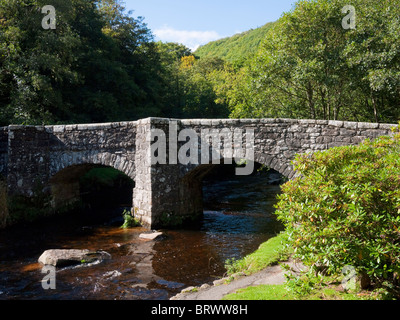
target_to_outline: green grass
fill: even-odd
[[[333,288],[326,288],[319,290],[317,290],[311,294],[299,296],[288,290],[284,284],[282,285],[262,285],[254,287],[250,287],[243,289],[238,290],[236,293],[230,294],[224,297],[223,300],[362,300],[372,298],[368,296],[359,296],[356,294],[347,293],[338,291]]]
[[[290,251],[287,246],[286,237],[286,233],[280,233],[280,234],[272,238],[260,245],[260,247],[253,253],[249,255],[240,260],[227,260],[226,265],[228,276],[238,272],[242,272],[248,275],[255,273],[271,265],[273,265],[281,261],[286,261],[290,254]]]
[[[296,297],[290,292],[286,289],[284,285],[261,285],[254,287],[249,287],[244,289],[240,289],[237,293],[230,294],[224,297],[223,300],[295,300]]]
[[[359,295],[338,290],[338,283],[328,277],[324,277],[324,283],[330,284],[315,288],[308,293],[297,293],[289,288],[286,284],[278,285],[262,285],[238,290],[236,293],[230,294],[224,297],[223,300],[357,300],[374,299],[374,295],[369,294]],[[242,272],[248,275],[255,273],[269,266],[282,262],[287,261],[292,252],[288,246],[287,237],[286,233],[283,232],[278,235],[261,244],[259,248],[254,252],[240,260],[227,261],[226,265],[228,277],[235,273]]]

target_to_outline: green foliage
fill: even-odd
[[[257,51],[261,42],[262,42],[266,35],[273,25],[273,23],[266,23],[264,26],[241,33],[226,38],[211,42],[197,49],[194,54],[202,59],[205,58],[220,58],[238,67],[242,66],[248,58],[254,55]]]
[[[338,291],[333,288],[325,287],[307,294],[298,294],[288,289],[286,283],[281,285],[262,285],[254,287],[249,287],[245,289],[239,289],[236,293],[230,294],[224,297],[223,300],[375,300],[381,297],[377,295],[372,295],[360,296]]]
[[[384,282],[397,283],[400,270],[400,199],[400,133],[393,137],[380,137],[372,142],[368,140],[358,146],[339,147],[309,155],[297,155],[294,164],[295,168],[302,176],[285,184],[282,188],[283,193],[279,197],[276,214],[286,227],[290,243],[294,247],[295,257],[300,258],[305,264],[319,269],[324,268],[330,273],[340,273],[345,265],[353,266],[359,274],[366,274],[376,285]]]
[[[165,104],[169,106],[162,115],[167,117],[180,118],[225,118],[229,116],[228,109],[222,100],[218,102],[214,87],[218,72],[224,68],[225,63],[222,59],[214,58],[196,59],[191,53],[189,49],[179,44],[158,42],[157,45],[163,65],[163,77],[164,81],[163,86]]]
[[[56,8],[57,24],[56,30],[43,30],[41,26],[43,15],[40,9],[47,3],[42,0],[0,0],[0,125],[72,123],[134,120],[150,116],[181,118],[224,118],[230,116],[236,118],[282,117],[387,122],[396,122],[400,116],[399,68],[400,54],[397,49],[400,38],[400,0],[373,1],[355,0],[351,3],[356,7],[357,23],[355,30],[344,30],[341,25],[344,15],[340,10],[349,3],[344,0],[328,0],[298,1],[291,11],[283,15],[277,22],[224,39],[210,43],[198,49],[193,57],[191,51],[182,44],[154,42],[152,33],[141,18],[134,18],[130,12],[126,12],[120,0],[53,0],[52,5]]]
[[[124,174],[120,171],[111,167],[95,167],[90,170],[81,178],[80,182],[84,184],[89,183],[100,185],[114,186],[116,180],[124,180],[133,187],[133,183],[130,178],[129,178]],[[123,182],[117,182],[121,184]]]
[[[221,96],[227,99],[232,112],[231,117],[277,117],[386,122],[396,122],[400,116],[399,109],[400,102],[399,77],[400,54],[397,49],[400,33],[400,0],[390,1],[356,0],[351,3],[356,9],[356,30],[344,30],[341,22],[345,15],[340,11],[349,1],[341,0],[322,0],[302,1],[297,2],[291,11],[284,14],[268,33],[258,52],[249,63],[240,70],[231,73],[230,81],[236,84],[221,91]]]
[[[244,289],[239,289],[237,292],[224,296],[223,300],[374,300],[382,298],[386,298],[383,295],[373,294],[362,296],[356,294],[348,293],[336,290],[334,287],[324,286],[317,289],[316,288],[315,284],[322,282],[314,276],[311,280],[305,277],[301,279],[290,280],[284,284],[278,285],[261,285],[253,287],[248,287]],[[314,282],[313,286],[311,286],[311,282]]]
[[[262,285],[254,287],[249,287],[245,289],[240,289],[235,293],[227,295],[222,299],[224,300],[267,300],[295,300],[297,297],[293,294],[287,291],[284,285]]]
[[[243,272],[247,274],[251,274],[257,272],[270,265],[276,264],[278,261],[282,261],[288,258],[291,249],[290,248],[287,243],[287,235],[284,233],[280,233],[280,234],[270,239],[264,243],[253,253],[239,260],[233,259],[228,259],[225,263],[225,267],[227,270],[227,274],[230,275],[235,274],[233,273]]]
[[[131,212],[127,210],[124,210],[124,212],[122,214],[124,221],[123,225],[121,227],[122,229],[126,229],[140,226],[141,225],[139,221],[135,218],[133,217]]]
[[[55,30],[45,30],[40,26],[44,15],[40,11],[47,2],[40,0],[0,0],[0,123],[5,125],[10,123],[27,124],[44,124],[72,122],[97,122],[136,119],[161,113],[162,101],[156,99],[157,93],[161,86],[159,57],[150,32],[141,18],[133,19],[117,0],[55,0],[51,3],[56,9],[57,26]]]
[[[40,203],[37,198],[28,198],[19,196],[17,197],[12,197],[8,199],[8,204],[9,214],[7,218],[6,225],[11,225],[23,222],[32,222],[48,215],[49,206],[48,206],[47,202]]]
[[[315,271],[313,267],[306,271],[299,274],[300,275],[294,274],[285,266],[283,267],[287,269],[285,275],[286,279],[285,283],[287,290],[298,296],[305,296],[310,295],[317,290],[326,285],[326,280],[324,276],[320,273]]]
[[[265,174],[269,172],[271,169],[271,168],[265,165],[261,165],[257,170],[257,172],[261,174]]]

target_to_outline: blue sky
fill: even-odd
[[[295,0],[243,0],[241,1],[233,0],[130,0],[124,0],[126,10],[134,10],[133,17],[143,16],[148,26],[156,37],[156,40],[176,42],[182,43],[194,50],[200,45],[206,44],[207,42],[234,35],[234,34],[259,27],[268,22],[275,21],[285,12],[290,10]]]

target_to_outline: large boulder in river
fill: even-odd
[[[85,263],[90,263],[102,260],[111,256],[105,252],[95,252],[85,249],[86,250],[68,249],[50,249],[52,250],[47,250],[39,257],[38,261],[45,265],[52,265],[58,267],[63,267]]]

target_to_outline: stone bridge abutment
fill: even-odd
[[[147,228],[164,227],[199,218],[202,213],[202,179],[214,163],[211,158],[209,163],[201,163],[202,132],[208,130],[234,132],[243,131],[242,148],[252,142],[254,155],[251,160],[272,168],[290,179],[295,175],[291,162],[297,153],[309,153],[345,145],[356,145],[368,138],[373,139],[380,136],[393,134],[391,129],[397,125],[317,120],[269,119],[215,120],[202,119],[180,120],[157,118],[149,118],[131,122],[46,126],[11,126],[0,128],[0,172],[7,184],[9,195],[33,196],[37,188],[59,190],[70,189],[72,193],[78,186],[72,176],[71,171],[85,170],[85,166],[100,165],[112,167],[122,172],[135,181],[132,210]],[[198,138],[195,143],[199,161],[184,163],[177,162],[177,153],[188,144],[188,140],[177,138],[184,129],[196,133]],[[165,148],[159,148],[155,153],[165,152],[166,163],[153,162],[157,141],[161,147],[165,138]],[[255,132],[253,142],[248,141],[247,131]],[[165,133],[165,137],[154,138],[153,131]]]

